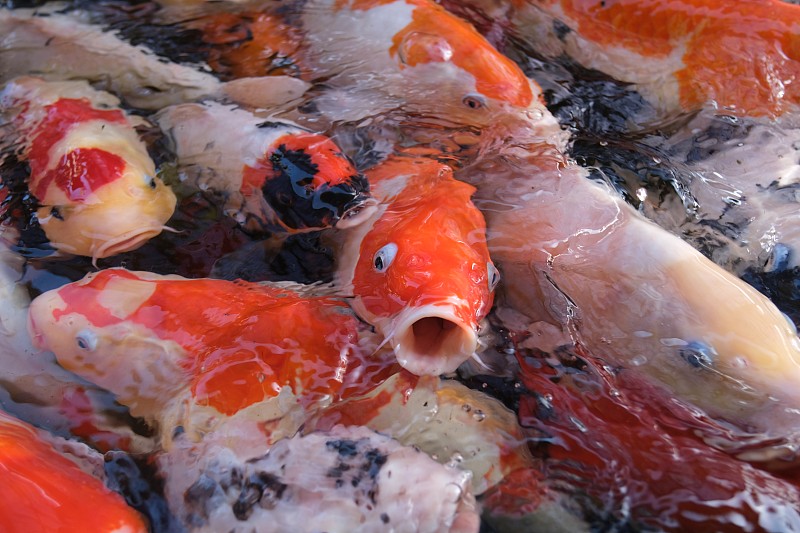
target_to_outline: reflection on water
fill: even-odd
[[[800,529],[800,493],[795,466],[800,418],[787,364],[768,360],[781,340],[795,334],[757,329],[774,318],[767,309],[748,324],[753,332],[725,330],[729,322],[709,324],[698,308],[719,317],[738,314],[742,309],[720,310],[728,301],[725,287],[707,301],[691,300],[717,272],[695,260],[670,235],[640,221],[636,211],[767,295],[793,322],[799,320],[798,291],[797,151],[800,143],[792,118],[775,125],[709,111],[662,117],[631,87],[563,59],[547,60],[471,11],[461,11],[541,84],[548,108],[572,138],[566,155],[551,146],[562,134],[539,108],[528,111],[527,121],[493,121],[490,113],[471,123],[448,100],[435,115],[434,87],[412,95],[402,90],[370,91],[398,79],[355,75],[357,58],[348,58],[346,73],[314,71],[302,65],[304,50],[293,28],[252,12],[236,18],[216,3],[165,18],[156,4],[104,2],[89,8],[89,19],[168,59],[188,65],[205,61],[217,72],[203,71],[215,83],[243,76],[291,75],[313,83],[303,97],[260,114],[266,120],[289,120],[333,138],[362,172],[393,152],[434,158],[453,167],[457,177],[479,187],[474,200],[488,221],[490,250],[503,271],[499,300],[481,333],[487,349],[449,378],[498,400],[517,415],[526,465],[481,496],[485,531],[517,531],[522,528],[581,527],[599,531]],[[168,225],[176,231],[159,235],[137,250],[97,261],[98,268],[116,267],[189,277],[330,283],[337,265],[327,231],[287,235],[253,235],[224,215],[219,192],[193,190],[160,132],[154,127],[145,135],[161,177],[178,194],[178,208]],[[7,234],[13,237],[11,249],[26,259],[18,282],[32,297],[95,271],[91,260],[54,253],[34,219],[35,202],[23,188],[27,168],[8,149],[3,164]],[[64,425],[41,400],[18,392],[30,385],[3,382],[3,407],[56,432],[72,432],[100,447],[96,433],[81,434]],[[152,516],[156,531],[178,529],[157,498],[140,508]],[[114,476],[142,476],[115,451],[107,468]],[[112,400],[96,390],[108,416],[123,425],[133,424]],[[153,484],[128,490],[132,499],[160,489],[151,472],[139,481]],[[377,382],[354,386],[360,390],[376,388],[385,376],[379,371],[364,374]],[[143,440],[152,436],[139,422],[127,430]],[[355,92],[336,85],[337,77],[354,80]],[[146,118],[153,114],[149,104],[132,110]],[[6,1],[8,9],[43,3]],[[71,376],[59,374],[61,386],[72,387]],[[131,447],[146,462],[148,449]],[[544,122],[539,131],[523,129]],[[403,107],[400,97],[417,103]],[[377,414],[392,410],[378,404]]]

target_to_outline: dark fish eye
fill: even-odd
[[[717,354],[713,347],[702,342],[694,341],[679,349],[680,356],[695,368],[707,367],[711,367],[717,357]]]
[[[153,176],[146,175],[144,176],[146,184],[152,189],[156,189],[157,187],[156,178]]]
[[[480,95],[476,94],[468,94],[462,99],[462,103],[468,107],[475,110],[481,109],[486,106],[486,101],[484,97]]]
[[[59,220],[64,221],[64,218],[60,208],[57,206],[53,206],[50,211],[50,215],[55,218]]]
[[[84,329],[79,332],[76,336],[76,342],[79,348],[86,351],[92,351],[96,349],[97,343],[97,336],[92,330]]]
[[[373,259],[373,264],[376,271],[381,273],[386,271],[393,261],[397,253],[398,249],[397,245],[394,243],[388,243],[377,251]]]
[[[500,280],[500,274],[497,268],[493,264],[492,262],[487,262],[487,268],[489,292],[494,291]]]

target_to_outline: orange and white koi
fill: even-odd
[[[360,324],[345,302],[330,297],[306,297],[287,289],[265,285],[206,279],[190,279],[110,268],[87,276],[82,280],[39,295],[30,305],[29,328],[36,347],[52,351],[62,366],[116,394],[119,402],[129,407],[132,414],[158,423],[165,439],[178,424],[186,431],[202,431],[205,423],[229,417],[250,408],[247,415],[262,420],[277,419],[297,405],[304,407],[336,400],[345,383],[347,371],[359,365],[359,356],[373,353],[375,346],[364,336],[365,347],[360,347]]]
[[[29,188],[41,207],[36,211],[39,223],[53,246],[68,253],[103,258],[134,249],[161,232],[174,210],[177,197],[156,176],[155,167],[135,129],[136,122],[117,107],[120,102],[112,95],[94,90],[85,82],[46,82],[39,78],[25,77],[9,82],[0,94],[0,110],[14,126],[21,141],[21,156],[30,166]]]
[[[449,167],[430,159],[409,157],[394,157],[365,172],[380,205],[372,218],[358,226],[341,232],[338,252],[337,281],[345,293],[354,295],[352,306],[360,317],[376,327],[390,342],[401,366],[416,374],[441,374],[453,371],[478,350],[478,325],[492,307],[494,289],[500,278],[490,259],[485,240],[485,225],[482,215],[471,202],[474,187],[454,180]]]
[[[666,3],[655,0],[516,0],[507,3],[494,0],[471,0],[469,4],[476,6],[496,24],[510,26],[517,36],[530,42],[533,49],[549,57],[555,57],[565,53],[585,67],[602,71],[622,81],[631,83],[662,111],[696,110],[705,106],[712,105],[738,115],[777,117],[796,108],[800,100],[800,90],[794,82],[800,75],[800,44],[797,39],[797,28],[800,23],[800,7],[781,0],[742,0],[735,2],[715,0],[682,0]]]
[[[4,413],[0,413],[0,469],[3,473],[3,482],[0,486],[0,529],[6,532],[57,531],[77,530],[90,532],[143,533],[148,531],[147,523],[141,515],[127,505],[121,497],[107,488],[93,473],[99,463],[102,472],[102,459],[99,454],[77,444],[64,441],[58,447],[56,439],[47,436],[31,426]],[[70,446],[88,457],[94,452],[93,465],[88,464],[83,457],[61,453],[60,449],[69,450]]]
[[[356,224],[370,215],[373,209],[367,181],[355,168],[352,162],[330,138],[303,129],[291,123],[266,121],[241,108],[209,102],[202,104],[185,104],[164,109],[156,117],[157,122],[169,137],[184,173],[197,187],[223,193],[226,197],[226,211],[246,229],[256,232],[272,231],[289,232],[313,231],[333,226],[344,227]]]
[[[477,199],[487,219],[489,248],[505,276],[504,302],[534,320],[558,325],[593,354],[605,356],[613,364],[646,374],[668,388],[673,395],[725,421],[773,436],[785,436],[800,428],[795,409],[800,381],[800,342],[793,326],[767,298],[702,256],[688,244],[637,215],[628,204],[586,178],[584,169],[553,159],[529,156],[527,147],[524,154],[504,153],[515,162],[501,171],[507,161],[495,160],[486,165],[479,163],[459,177],[482,182]]]

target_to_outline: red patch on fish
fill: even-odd
[[[64,286],[58,292],[68,307],[52,313],[56,321],[72,313],[83,315],[96,327],[105,327],[124,322],[144,327],[159,339],[175,342],[183,348],[186,357],[180,363],[187,373],[195,401],[201,405],[208,405],[228,415],[266,398],[277,396],[283,386],[289,386],[296,394],[303,393],[303,402],[313,402],[326,393],[336,395],[341,388],[351,349],[358,344],[357,321],[345,303],[331,298],[304,298],[290,291],[249,283],[206,279],[184,280],[168,279],[142,280],[133,273],[119,269],[100,271],[89,280]],[[155,290],[142,304],[127,316],[116,315],[98,301],[110,284],[119,279],[139,280],[152,285]]]
[[[118,109],[109,110],[94,108],[88,99],[74,99],[62,98],[44,108],[45,114],[32,133],[27,155],[31,170],[31,190],[37,198],[42,199],[53,182],[72,199],[82,200],[99,187],[121,177],[125,162],[120,158],[103,150],[90,148],[80,148],[69,151],[60,158],[56,168],[49,169],[53,157],[58,155],[51,151],[76,125],[94,120],[127,125],[127,119],[122,111]]]
[[[77,148],[64,155],[55,168],[51,168],[32,184],[32,193],[38,198],[43,199],[50,187],[54,185],[65,193],[70,201],[83,202],[98,188],[122,177],[126,165],[124,159],[110,152],[97,148]]]

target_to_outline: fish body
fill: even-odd
[[[70,444],[64,441],[60,444],[29,425],[0,412],[0,468],[3,472],[3,482],[0,487],[0,529],[7,532],[54,531],[71,530],[124,533],[143,533],[149,530],[145,520],[117,494],[107,489],[101,480],[91,474],[102,459],[96,452],[84,447],[81,452],[89,456],[94,453],[94,468],[79,457],[61,452],[69,450]]]
[[[540,448],[548,478],[556,481],[564,492],[583,495],[584,509],[594,515],[593,528],[633,527],[640,530],[679,531],[734,531],[751,530],[794,531],[800,527],[800,496],[795,475],[775,475],[705,444],[697,436],[710,433],[723,434],[729,429],[715,424],[693,408],[681,408],[672,400],[658,400],[659,392],[639,378],[635,386],[630,382],[632,376],[612,373],[604,360],[580,351],[560,360],[555,352],[535,357],[521,348],[517,353],[523,393],[519,398],[519,421],[533,435],[547,435],[547,443]],[[580,368],[565,363],[577,354]],[[494,517],[486,517],[492,525]]]
[[[793,81],[800,73],[800,42],[797,37],[797,28],[800,23],[800,7],[778,0],[744,0],[736,2],[721,2],[717,0],[684,0],[666,3],[655,0],[619,0],[600,3],[588,0],[526,0],[503,2],[481,0],[470,3],[500,26],[511,27],[514,34],[530,44],[533,49],[550,58],[565,54],[585,67],[602,71],[621,81],[632,83],[652,103],[663,112],[690,111],[711,105],[737,115],[777,117],[795,108],[800,100],[800,93]]]
[[[556,161],[529,160],[528,173],[538,176],[534,183],[515,166],[511,175],[496,183],[496,189],[481,188],[478,199],[487,219],[489,247],[504,276],[503,302],[532,318],[560,326],[579,345],[628,371],[648,375],[678,398],[740,428],[770,436],[791,436],[799,426],[793,411],[800,379],[800,346],[795,329],[768,299],[703,256],[689,245],[640,217],[628,205],[585,177],[581,167],[558,165]]]
[[[41,207],[37,211],[38,221],[53,246],[66,252],[99,259],[134,249],[161,232],[174,210],[176,202],[175,194],[155,176],[154,165],[135,129],[136,122],[117,107],[119,102],[110,94],[96,91],[84,82],[47,82],[39,78],[23,77],[8,83],[0,94],[0,109],[13,125],[20,140],[21,157],[30,165],[29,188]]]
[[[241,108],[210,102],[202,104],[184,104],[163,109],[156,119],[171,141],[181,166],[191,182],[199,188],[210,189],[226,196],[226,211],[248,230],[255,232],[275,231],[292,233],[318,230],[340,224],[344,226],[357,223],[370,213],[371,200],[367,181],[355,168],[352,162],[330,138],[309,131],[287,122],[266,121]]]
[[[180,438],[175,448],[157,459],[165,478],[165,495],[172,509],[190,531],[256,531],[273,532],[293,531],[368,532],[374,531],[467,533],[478,531],[480,522],[470,484],[470,473],[452,465],[441,465],[422,452],[367,428],[337,426],[325,431],[317,431],[280,440],[269,447],[256,445],[238,454],[211,437],[197,444]]]
[[[338,253],[337,281],[345,292],[352,290],[354,309],[362,319],[376,327],[390,342],[401,366],[416,374],[440,374],[453,371],[478,349],[477,327],[492,306],[494,288],[499,278],[486,249],[484,219],[471,200],[474,187],[454,180],[449,167],[430,159],[409,157],[395,157],[365,172],[380,206],[371,219],[355,228],[342,230]]]
[[[282,413],[298,403],[306,406],[336,398],[345,380],[346,372],[360,353],[359,324],[344,302],[328,297],[307,298],[287,289],[241,282],[166,276],[110,268],[90,275],[82,280],[40,295],[31,303],[29,327],[35,346],[52,351],[62,366],[116,394],[119,402],[131,408],[131,413],[159,423],[166,437],[180,423],[186,431],[202,427],[209,419],[224,419],[245,410]]]

